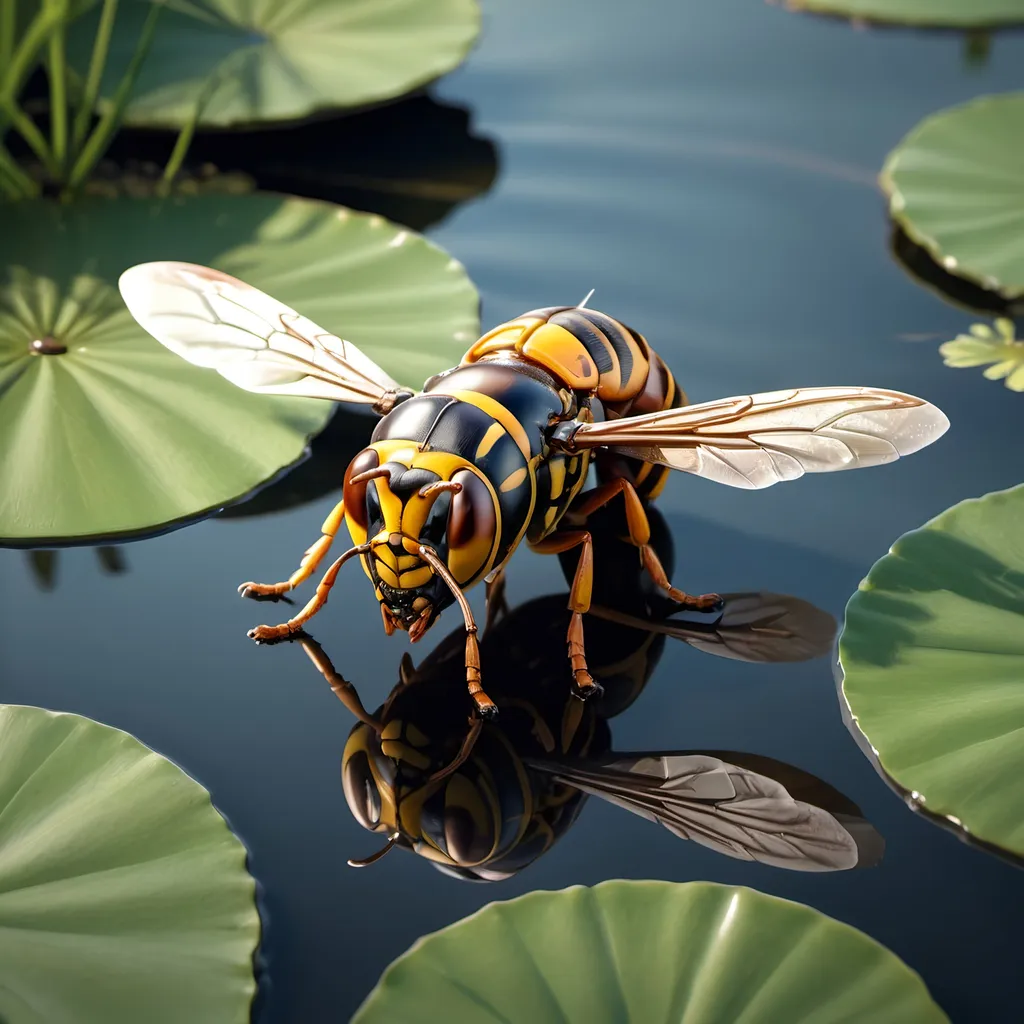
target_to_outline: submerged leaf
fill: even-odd
[[[76,715],[0,704],[0,978],[0,1019],[6,1024],[174,1024],[184,1021],[248,1022],[256,987],[251,962],[261,934],[253,880],[246,871],[246,851],[211,804],[208,792],[176,766],[127,734]]]
[[[509,901],[489,904],[473,915],[421,940],[390,965],[352,1020],[354,1024],[434,1024],[441,1019],[466,1024],[621,1024],[626,1021],[661,1024],[749,1021],[819,1024],[862,1021],[882,1024],[949,1024],[918,975],[888,950],[859,931],[804,906],[749,889],[704,882],[678,883],[614,880],[590,888],[576,886],[557,892],[535,892]]]
[[[849,603],[839,649],[843,696],[853,720],[850,726],[870,744],[886,777],[911,798],[911,804],[961,833],[1024,858],[1024,674],[1024,486],[959,503],[924,526],[901,537],[871,571]]]
[[[478,331],[477,297],[460,264],[416,234],[375,217],[312,201],[255,194],[167,199],[90,199],[64,207],[44,202],[15,203],[6,210],[0,248],[0,539],[11,541],[78,539],[149,530],[196,516],[240,498],[302,456],[309,437],[321,429],[334,409],[332,403],[246,393],[212,371],[196,368],[163,347],[134,322],[117,292],[117,279],[128,266],[154,259],[179,259],[213,266],[251,283],[356,344],[402,383],[418,388],[428,376],[455,363]]]

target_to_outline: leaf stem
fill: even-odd
[[[6,115],[8,124],[13,126],[22,136],[42,163],[53,177],[59,177],[59,168],[43,134],[32,120],[21,109],[13,98],[5,96],[0,99],[0,108]]]
[[[67,71],[65,48],[65,26],[67,11],[67,0],[53,0],[53,6],[59,9],[61,17],[49,38],[48,73],[50,93],[51,146],[53,160],[58,169],[63,173],[67,159],[68,128]]]
[[[153,41],[157,20],[164,5],[164,0],[154,0],[142,29],[135,51],[107,109],[78,154],[67,180],[66,193],[73,193],[83,182],[97,162],[102,158],[119,124],[142,65]]]
[[[17,164],[12,156],[4,146],[0,143],[0,182],[8,197],[12,199],[31,198],[39,194],[39,186]]]
[[[83,92],[73,125],[72,145],[76,154],[85,139],[96,104],[109,49],[109,45],[117,12],[118,0],[104,0]]]
[[[15,49],[6,68],[0,68],[0,104],[6,109],[6,99],[14,100],[18,95],[41,50],[46,43],[53,28],[62,18],[62,8],[46,4],[39,12],[29,25],[19,44]],[[0,130],[5,125],[0,122]]]
[[[14,44],[16,28],[16,0],[0,0],[0,68],[6,68],[10,63],[14,50]]]
[[[247,51],[243,50],[235,53],[208,75],[200,90],[188,119],[183,125],[162,175],[162,182],[166,187],[171,184],[181,167],[203,111],[224,80],[228,71],[239,61],[240,56]]]
[[[64,4],[57,5],[46,3],[32,20],[14,51],[0,79],[0,138],[8,127],[13,125],[24,138],[51,175],[57,176],[58,170],[46,140],[35,124],[18,106],[17,97],[40,52],[47,43],[51,33],[64,14]],[[6,4],[10,0],[0,0]]]

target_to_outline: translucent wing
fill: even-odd
[[[733,398],[640,416],[581,425],[563,445],[570,451],[603,446],[645,461],[658,463],[736,487],[755,489],[796,478],[807,472],[826,472],[888,463],[932,443],[946,431],[950,422],[938,408],[916,397],[894,391],[861,387],[802,388]]]
[[[327,332],[286,305],[235,278],[204,266],[177,262],[153,262],[134,266],[122,274],[118,286],[131,314],[156,340],[194,365],[211,368],[241,388],[258,393],[300,396],[371,405],[381,414],[389,410],[400,390],[399,385],[355,346]]]
[[[724,605],[720,615],[715,621],[705,622],[669,615],[661,619],[632,616],[600,605],[592,605],[589,615],[652,632],[663,633],[681,640],[702,651],[721,657],[754,663],[797,662],[829,654],[835,636],[836,622],[828,613],[799,598],[766,592],[722,594]]]
[[[601,798],[658,823],[680,838],[689,839],[731,857],[798,871],[834,871],[855,868],[861,859],[856,838],[829,811],[794,798],[780,782],[756,771],[727,762],[713,755],[697,752],[676,752],[660,754],[614,754],[603,762],[564,762],[527,759],[528,765],[582,791]],[[783,766],[802,775],[797,768]]]

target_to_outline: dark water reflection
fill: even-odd
[[[500,145],[502,175],[485,197],[460,207],[430,235],[466,264],[482,292],[484,321],[490,325],[532,307],[576,299],[595,286],[600,307],[636,326],[663,352],[694,400],[797,385],[876,384],[919,393],[944,409],[953,425],[942,441],[896,466],[813,478],[751,494],[683,478],[672,480],[660,502],[677,548],[677,582],[692,591],[795,593],[837,617],[860,578],[896,537],[961,499],[1022,481],[1022,398],[974,373],[943,367],[936,344],[962,331],[971,316],[914,283],[889,255],[884,204],[872,181],[886,153],[915,122],[938,107],[1018,85],[1024,39],[997,34],[986,66],[966,68],[956,33],[856,32],[841,22],[800,17],[751,0],[714,4],[649,0],[636,4],[485,0],[485,38],[465,67],[437,88],[441,101],[471,106],[477,131]],[[807,903],[869,932],[920,971],[937,999],[956,1021],[1002,1021],[1016,1016],[1024,878],[910,813],[879,779],[843,726],[827,659],[765,666],[707,657],[681,643],[668,644],[641,701],[614,721],[615,745],[623,750],[741,750],[797,765],[847,794],[886,838],[885,860],[872,870],[805,875],[727,859],[600,801],[590,801],[567,839],[508,882],[469,886],[396,853],[364,873],[346,869],[344,858],[370,850],[341,793],[337,761],[352,721],[292,644],[258,649],[244,633],[261,616],[234,595],[238,582],[288,571],[333,504],[315,485],[291,511],[210,521],[130,546],[127,576],[103,576],[91,551],[61,551],[59,586],[50,594],[36,589],[23,552],[0,551],[2,699],[78,711],[131,731],[196,774],[246,839],[266,895],[271,983],[263,1014],[267,1022],[345,1020],[387,963],[415,939],[499,897],[620,877],[741,883]],[[393,684],[405,641],[384,639],[376,606],[359,572],[343,577],[316,625],[318,639],[375,708]],[[523,554],[509,576],[511,605],[565,589],[556,560]],[[440,642],[447,620],[419,646]]]
[[[501,711],[496,722],[468,721],[463,628],[448,634],[420,664],[403,655],[397,682],[380,708],[368,715],[354,687],[312,637],[297,641],[357,720],[344,749],[342,772],[346,802],[360,825],[388,840],[370,859],[372,863],[395,847],[414,852],[443,873],[469,881],[498,882],[511,878],[543,856],[571,829],[589,795],[661,825],[674,835],[737,859],[798,871],[836,871],[877,864],[885,845],[854,803],[823,781],[784,762],[742,752],[692,749],[625,751],[616,746],[613,721],[642,696],[670,637],[717,656],[758,664],[802,661],[828,654],[834,640],[836,620],[805,601],[771,593],[724,594],[720,611],[699,613],[682,610],[651,582],[628,539],[623,509],[607,508],[589,518],[595,573],[591,613],[584,617],[588,669],[600,692],[585,703],[571,696],[565,634],[570,620],[567,590],[511,607],[494,591],[480,645],[485,690]],[[652,545],[669,575],[673,570],[672,540],[662,517],[651,511]],[[576,563],[568,554],[561,558],[567,588],[575,575]]]

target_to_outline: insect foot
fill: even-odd
[[[237,592],[244,598],[252,598],[282,595],[292,588],[290,581],[273,584],[263,584],[250,581],[239,585]]]
[[[262,642],[273,641],[283,639],[291,635],[294,630],[286,623],[274,626],[262,625],[256,626],[248,631],[247,636],[257,642]]]

